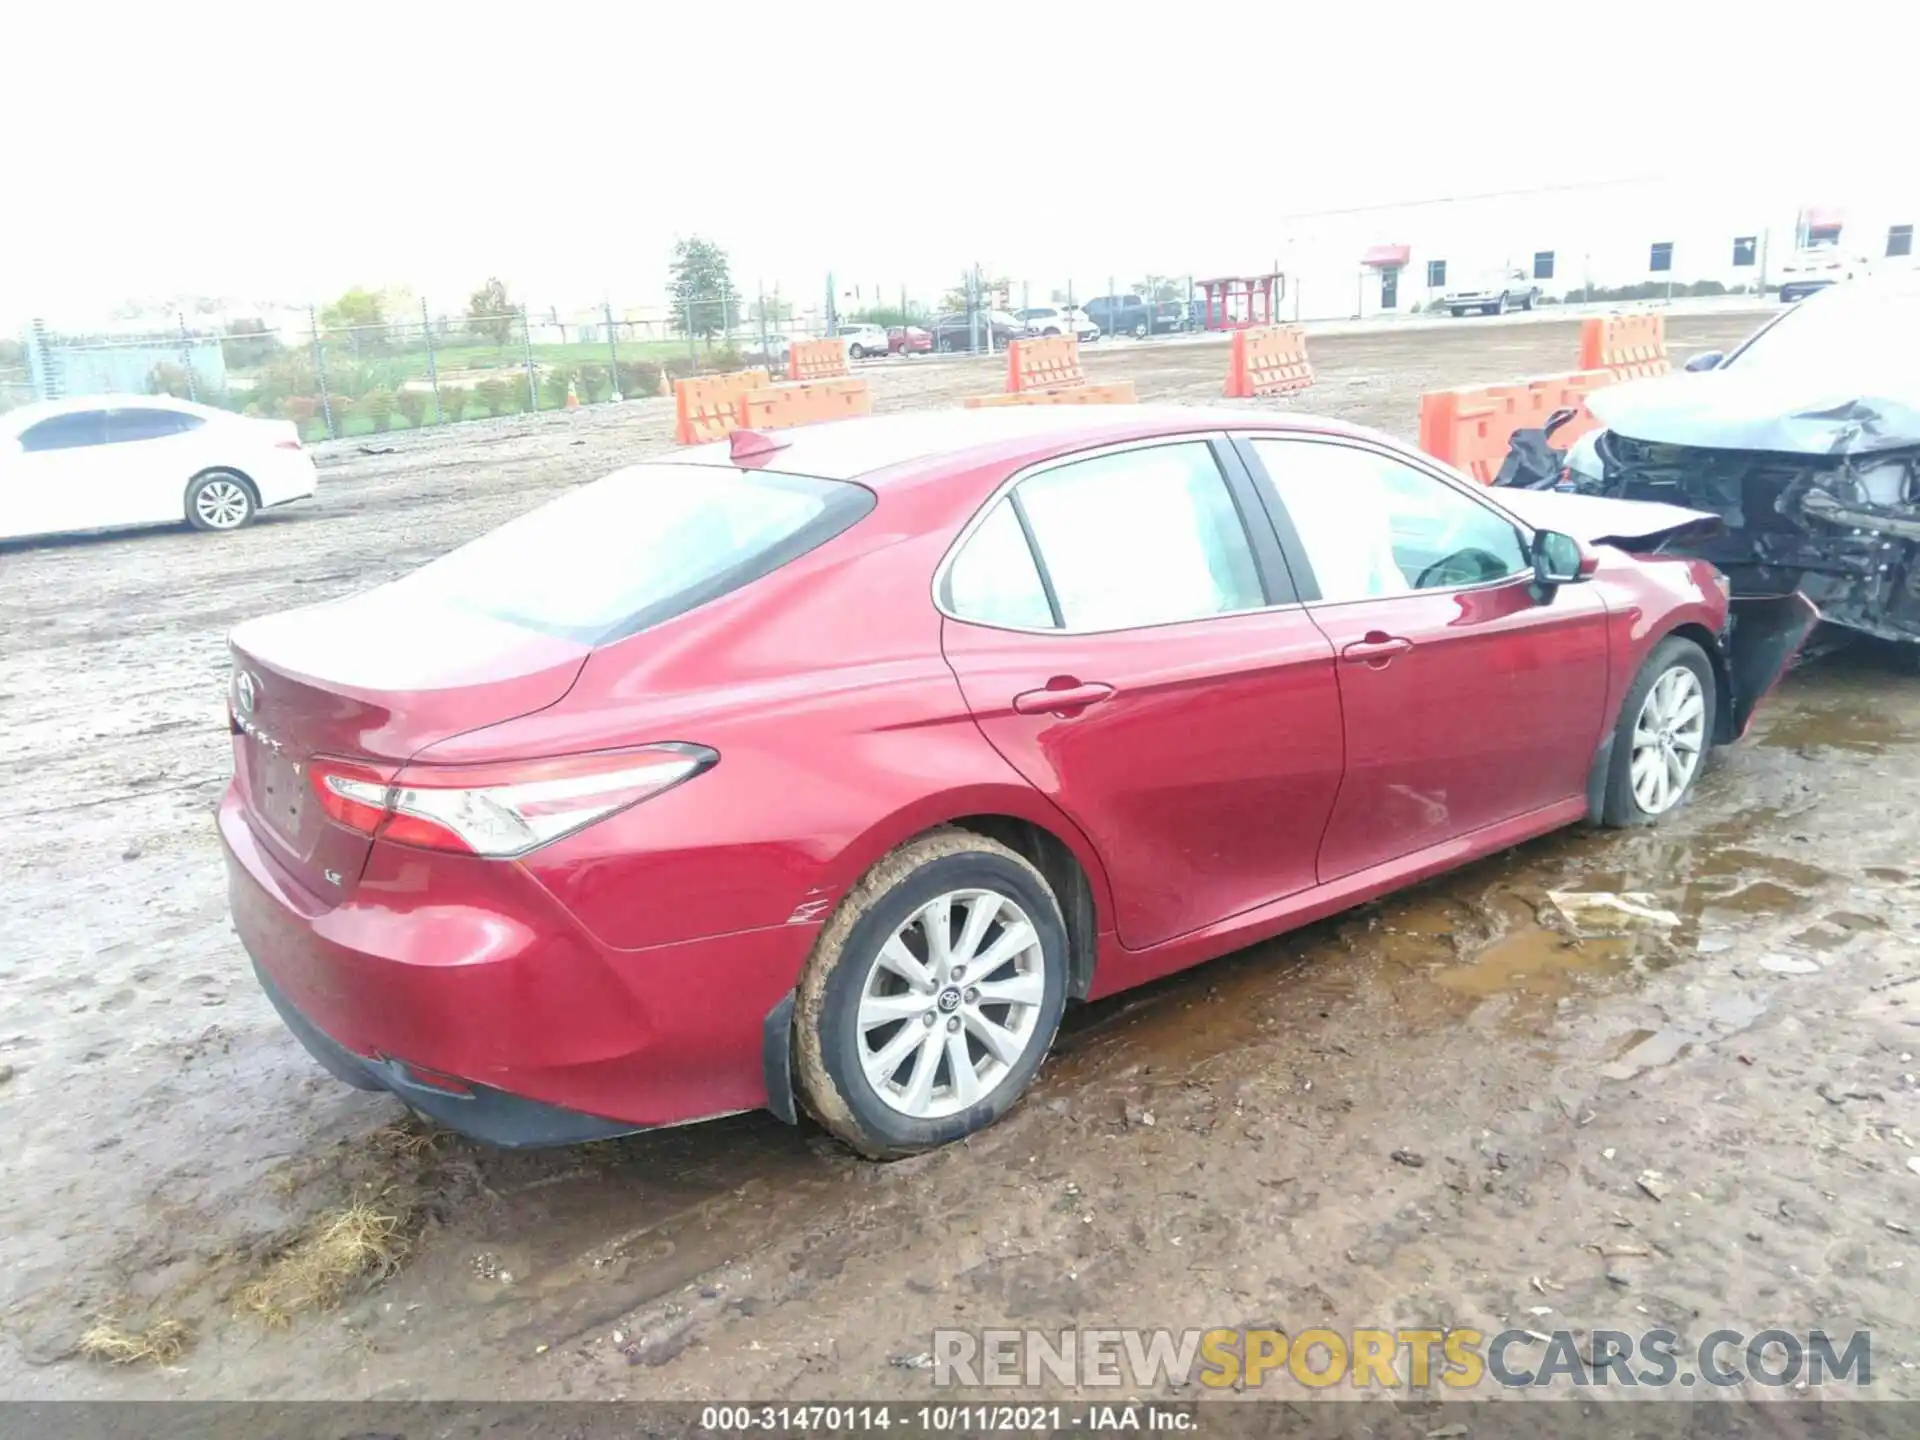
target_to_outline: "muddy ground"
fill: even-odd
[[[0,1258],[0,1396],[905,1397],[929,1393],[921,1356],[937,1324],[1644,1327],[1873,1329],[1876,1394],[1920,1395],[1915,1349],[1920,1045],[1920,682],[1886,651],[1849,649],[1801,665],[1748,743],[1722,756],[1686,809],[1657,832],[1568,832],[1141,992],[1077,1011],[1029,1099],[1002,1125],[962,1147],[884,1168],[762,1115],[554,1154],[493,1153],[407,1123],[395,1101],[342,1088],[309,1061],[259,996],[229,924],[210,808],[228,774],[222,634],[243,616],[343,594],[400,572],[563,488],[668,445],[669,403],[654,401],[399,438],[379,457],[347,444],[324,454],[322,498],[226,539],[171,532],[0,548]],[[1421,389],[1570,368],[1571,324],[1462,324],[1318,339],[1311,407],[1411,436]],[[394,1220],[407,1253],[330,1309],[267,1296],[291,1317],[275,1328],[244,1306],[316,1218],[359,1200]],[[1094,353],[1094,378],[1133,377],[1143,399],[1209,399],[1225,370],[1220,346],[1148,345]],[[1680,922],[1597,940],[1572,936],[1545,895],[1566,889],[1650,891]],[[880,410],[998,388],[996,363],[872,366]],[[172,1363],[111,1366],[79,1354],[80,1336],[103,1315],[133,1334],[176,1320],[184,1350]],[[1753,316],[1675,319],[1680,351],[1737,339]],[[1645,1170],[1664,1176],[1663,1200],[1636,1185]]]

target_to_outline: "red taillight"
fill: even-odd
[[[300,451],[304,449],[302,441],[297,438],[284,439],[276,442],[275,448],[285,450]]]
[[[532,761],[463,766],[410,765],[390,780],[363,765],[321,758],[311,763],[311,779],[326,814],[348,828],[395,843],[494,858],[519,856],[675,786],[715,764],[717,753],[698,745],[667,744]]]
[[[324,813],[339,824],[370,836],[376,834],[387,815],[388,779],[384,772],[350,762],[321,758],[309,765],[309,778]]]

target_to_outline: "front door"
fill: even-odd
[[[1400,272],[1399,267],[1384,267],[1380,273],[1380,307],[1384,312],[1397,309],[1398,279]]]
[[[977,721],[994,748],[1083,831],[1108,869],[1121,945],[1139,951],[1313,885],[1318,844],[1340,782],[1342,733],[1331,644],[1294,599],[1279,551],[1233,450],[1201,438],[1135,445],[1049,463],[1028,473],[977,522],[942,579],[945,652]]]
[[[58,413],[27,427],[19,437],[18,453],[10,453],[0,467],[0,534],[24,536],[90,529],[118,523],[103,487],[108,467],[102,463],[103,411],[83,410]]]
[[[1568,585],[1539,600],[1531,583],[1530,537],[1464,486],[1360,443],[1255,437],[1247,447],[1280,506],[1282,537],[1313,618],[1334,648],[1348,751],[1344,779],[1319,853],[1318,878],[1332,880],[1583,794],[1604,719],[1607,655],[1606,610],[1594,586]]]

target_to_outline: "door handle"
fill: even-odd
[[[1392,636],[1380,631],[1369,631],[1363,639],[1346,644],[1339,653],[1344,661],[1365,663],[1374,668],[1382,668],[1395,657],[1413,648],[1413,642],[1405,637]]]
[[[1081,683],[1068,678],[1062,683],[1050,683],[1047,687],[1018,693],[1012,700],[1012,709],[1019,714],[1072,714],[1108,698],[1115,692],[1112,686],[1100,683]]]

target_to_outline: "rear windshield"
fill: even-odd
[[[430,563],[401,581],[434,601],[585,643],[599,644],[630,635],[727,593],[786,564],[846,529],[873,508],[873,493],[855,484],[769,472],[664,463],[635,466],[579,488]]]

